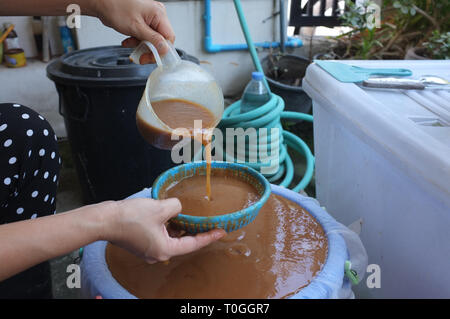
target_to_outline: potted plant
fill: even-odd
[[[433,59],[450,59],[450,31],[448,32],[441,33],[437,30],[435,30],[432,36],[429,41],[422,43],[426,50],[426,54]]]
[[[412,0],[384,0],[381,10],[381,22],[379,28],[371,28],[371,23],[366,20],[373,16],[373,2],[367,0],[357,5],[351,1],[346,0],[346,10],[341,17],[342,25],[351,30],[335,38],[337,42],[330,51],[327,57],[342,59],[414,59],[433,58],[433,56],[424,44],[429,42],[431,46],[434,41],[444,41],[446,32],[450,29],[450,1]],[[434,38],[435,34],[439,33],[440,40]],[[441,46],[437,42],[433,45]]]
[[[342,27],[350,30],[334,38],[335,43],[329,52],[320,53],[315,55],[313,59],[371,59],[379,47],[380,49],[383,45],[380,41],[380,37],[383,32],[380,33],[376,27],[375,19],[376,15],[375,2],[367,0],[357,4],[350,0],[346,0],[345,6],[345,10],[340,17]]]
[[[307,113],[311,110],[312,102],[308,95],[303,90],[301,84],[307,68],[310,63],[309,59],[300,56],[288,54],[276,54],[271,50],[270,52],[261,62],[263,69],[272,92],[282,97],[285,103],[285,111],[294,111]]]
[[[435,29],[431,38],[426,42],[422,43],[422,47],[416,47],[410,48],[405,56],[405,59],[450,59],[450,32],[444,32],[442,33]]]
[[[450,3],[446,1],[407,0],[391,0],[393,7],[398,9],[400,19],[407,20],[406,29],[415,29],[418,36],[411,40],[407,47],[404,59],[435,59],[444,58],[445,54],[444,55],[437,53],[441,48],[445,51],[445,43],[448,39],[447,32],[450,26],[449,22],[450,18]]]

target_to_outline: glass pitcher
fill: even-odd
[[[168,41],[169,52],[161,58],[155,48],[149,41],[143,41],[129,57],[133,62],[138,63],[140,56],[150,49],[155,57],[157,67],[148,78],[144,92],[137,109],[137,127],[142,136],[152,145],[161,149],[170,149],[178,142],[180,138],[189,134],[193,134],[193,120],[202,120],[201,125],[202,130],[208,129],[212,130],[218,124],[221,119],[224,108],[224,100],[222,91],[212,76],[198,65],[189,61],[181,60],[173,45]],[[195,125],[197,130],[199,121]]]

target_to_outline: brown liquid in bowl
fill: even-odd
[[[125,250],[108,243],[106,251],[106,260],[113,277],[132,294],[140,298],[283,298],[291,296],[310,283],[322,268],[326,260],[328,248],[326,236],[322,227],[312,216],[298,205],[280,196],[272,194],[253,222],[247,226],[229,234],[224,238],[200,250],[187,255],[174,257],[167,263],[149,264]]]
[[[205,176],[197,175],[185,178],[169,186],[164,192],[164,189],[158,198],[163,199],[175,197],[180,200],[183,214],[194,216],[213,216],[231,213],[239,211],[254,204],[259,200],[260,196],[255,188],[247,182],[236,177],[225,174],[220,171],[215,171],[211,178],[211,195],[209,200],[205,188]]]

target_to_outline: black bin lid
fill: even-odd
[[[156,64],[139,65],[132,63],[129,59],[132,49],[119,46],[106,46],[79,50],[68,53],[53,61],[47,67],[47,76],[53,81],[57,83],[84,86],[144,86],[150,73],[156,68]],[[184,52],[180,50],[176,50],[183,56]]]

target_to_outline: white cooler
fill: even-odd
[[[392,298],[450,298],[450,91],[438,90],[413,91],[366,89],[357,84],[340,82],[317,65],[313,64],[308,68],[302,86],[313,102],[315,154],[316,158],[316,182],[317,198],[330,214],[346,226],[361,218],[362,224],[361,238],[369,256],[369,264],[379,264],[381,271],[381,288],[368,288],[364,280],[356,290],[357,297]],[[431,61],[346,61],[345,63],[360,66],[377,68],[386,67],[411,69],[414,77],[427,74],[442,76],[450,80],[450,61]]]

